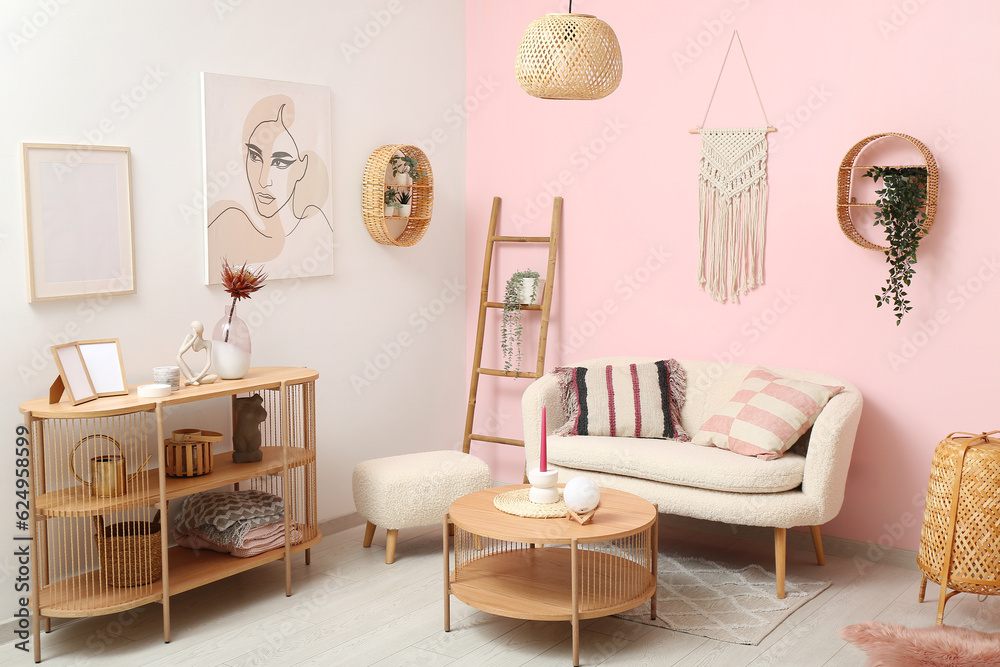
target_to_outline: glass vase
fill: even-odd
[[[213,371],[223,379],[239,379],[244,377],[250,368],[251,358],[251,347],[250,332],[246,323],[236,313],[236,306],[235,303],[225,306],[223,317],[215,325],[212,336],[212,351]]]

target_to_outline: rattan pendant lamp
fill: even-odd
[[[611,94],[620,84],[622,72],[622,56],[617,36],[609,25],[592,15],[572,13],[572,0],[569,1],[569,13],[549,14],[532,22],[525,31],[518,50],[515,65],[515,73],[519,86],[532,96],[547,99],[586,100],[601,99]]]

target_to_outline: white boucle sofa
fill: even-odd
[[[820,373],[768,367],[781,376],[829,385],[843,385],[845,389],[830,399],[811,428],[784,456],[768,462],[721,449],[672,440],[592,436],[554,436],[550,434],[566,420],[557,378],[550,373],[532,383],[524,393],[522,402],[527,469],[538,468],[542,406],[547,410],[547,453],[549,467],[558,471],[560,483],[584,474],[602,486],[634,493],[658,505],[659,512],[733,524],[774,528],[777,587],[778,598],[784,598],[785,542],[787,528],[810,525],[818,563],[824,564],[819,526],[835,517],[841,508],[849,466],[862,407],[862,396],[855,386],[841,379]],[[687,393],[680,419],[685,430],[693,436],[700,426],[731,398],[746,376],[755,366],[714,362],[680,361],[687,374]],[[656,361],[649,358],[614,357],[584,361],[573,365],[589,367]]]

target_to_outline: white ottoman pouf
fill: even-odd
[[[370,547],[376,526],[387,528],[386,563],[393,563],[398,530],[402,528],[440,523],[452,502],[465,495],[488,488],[493,484],[488,465],[477,457],[457,451],[448,450],[416,453],[363,461],[353,471],[353,496],[357,511],[368,521],[363,546]]]

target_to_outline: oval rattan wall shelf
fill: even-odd
[[[380,244],[404,247],[415,245],[424,236],[431,219],[433,204],[433,176],[430,163],[423,151],[412,145],[384,145],[370,155],[365,168],[362,187],[362,207],[364,223],[371,237]],[[400,184],[386,183],[386,175],[391,159],[397,152],[416,161],[421,178],[411,184]],[[384,198],[388,187],[408,189],[411,193],[410,212],[409,216],[386,216]],[[387,220],[405,220],[405,226],[400,234],[394,237],[387,226]]]
[[[860,153],[868,144],[886,137],[895,137],[905,140],[919,150],[924,160],[927,172],[925,219],[923,225],[923,235],[929,231],[936,214],[939,174],[934,156],[924,144],[909,135],[891,132],[886,132],[870,136],[855,144],[845,156],[839,168],[837,182],[837,216],[842,230],[847,237],[859,246],[871,250],[883,252],[889,250],[888,246],[881,246],[871,242],[860,234],[851,217],[851,207],[874,207],[875,203],[862,203],[852,202],[850,193],[853,169],[868,169],[872,166],[856,165],[855,161]]]

